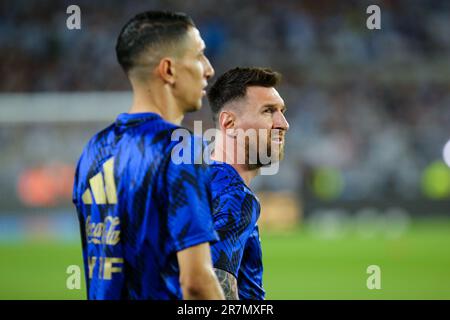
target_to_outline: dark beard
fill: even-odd
[[[261,143],[259,139],[257,141],[256,156],[255,160],[253,156],[252,163],[250,163],[250,148],[249,137],[246,137],[245,144],[245,160],[247,165],[250,170],[254,170],[259,169],[263,167],[270,166],[273,162],[277,162],[281,161],[284,157],[284,145],[274,145],[279,148],[278,153],[278,159],[272,162],[272,137],[270,136],[266,139],[270,142],[267,143],[265,153],[263,153],[264,160],[258,151],[259,151],[259,144]]]
[[[266,151],[264,155],[262,156],[266,159],[262,159],[260,153],[256,151],[256,163],[250,163],[250,149],[248,141],[246,141],[246,162],[249,169],[250,170],[254,170],[259,169],[266,166],[270,166],[272,163],[272,152],[271,143],[268,143],[266,147]],[[278,161],[282,159],[283,147],[280,147],[280,159],[278,159]],[[258,140],[258,144],[259,146],[259,142]]]

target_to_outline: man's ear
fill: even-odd
[[[158,73],[165,83],[172,85],[175,83],[175,70],[174,63],[173,59],[166,57],[161,59],[158,65],[157,70]]]
[[[234,137],[237,133],[235,131],[235,122],[236,118],[234,113],[230,111],[221,111],[219,116],[219,120],[220,128],[226,132],[226,134]]]

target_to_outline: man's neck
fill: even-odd
[[[129,109],[128,113],[144,113],[151,112],[157,114],[158,114],[165,120],[172,123],[177,125],[181,125],[181,123],[184,117],[184,115],[176,113],[172,113],[167,110],[161,110],[161,108],[155,107],[157,106],[147,104],[143,105],[139,104],[140,105],[133,104],[131,108]]]
[[[247,186],[249,187],[252,180],[255,177],[259,174],[259,169],[255,168],[251,168],[246,164],[237,164],[236,159],[231,159],[231,157],[227,155],[226,151],[222,147],[221,145],[216,145],[214,152],[211,156],[211,159],[217,161],[226,163],[232,166],[238,173],[244,181]]]
[[[132,105],[128,112],[131,113],[143,113],[150,112],[158,114],[167,121],[175,124],[180,125],[184,117],[184,115],[172,95],[171,96],[164,87],[159,87],[161,88],[156,88],[152,91],[148,90],[134,90],[133,101]]]
[[[244,181],[247,186],[248,187],[249,187],[251,182],[259,173],[259,169],[249,169],[247,165],[230,164],[239,174]]]

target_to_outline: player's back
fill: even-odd
[[[81,229],[88,294],[88,299],[182,299],[179,283],[179,271],[175,252],[192,245],[214,240],[213,233],[208,232],[209,228],[213,230],[210,215],[209,203],[201,199],[208,199],[202,186],[202,175],[198,168],[193,166],[174,165],[171,160],[171,151],[177,142],[171,140],[172,132],[179,127],[165,121],[158,115],[151,113],[121,114],[113,124],[93,137],[86,147],[78,163],[74,187],[74,202],[77,208]],[[196,190],[196,195],[188,200],[186,194]]]

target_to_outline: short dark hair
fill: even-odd
[[[140,55],[151,46],[163,44],[167,44],[174,41],[180,40],[186,33],[189,27],[195,27],[193,20],[184,13],[163,11],[148,11],[136,15],[132,19],[128,21],[122,29],[118,37],[116,45],[116,55],[119,63],[127,74],[132,69]]]
[[[247,87],[251,86],[274,87],[281,81],[281,74],[268,68],[252,67],[236,67],[226,72],[218,78],[208,91],[208,98],[212,113],[214,122],[218,121],[218,115],[226,103],[245,97],[246,93]]]

